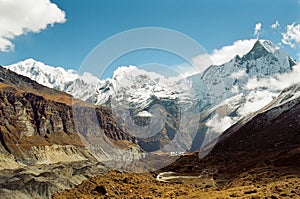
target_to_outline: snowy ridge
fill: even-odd
[[[98,78],[89,73],[85,73],[82,75],[78,75],[76,71],[70,69],[66,70],[61,67],[53,67],[45,64],[41,62],[35,60],[31,58],[25,60],[9,66],[3,66],[21,75],[28,77],[37,82],[45,86],[59,90],[65,92],[83,100],[88,101],[96,97],[95,96],[97,85],[103,83]]]
[[[137,107],[141,110],[145,109],[149,105],[156,99],[161,100],[178,100],[184,104],[186,103],[190,104],[193,99],[190,90],[191,90],[185,82],[178,79],[178,77],[174,82],[174,77],[170,78],[167,78],[157,73],[145,71],[134,66],[121,66],[115,71],[112,79],[101,80],[89,73],[85,73],[79,76],[75,70],[66,70],[60,67],[53,67],[32,59],[27,59],[27,60],[5,67],[17,73],[28,77],[45,86],[65,92],[83,100],[99,105],[103,105],[109,103],[112,98],[121,104],[128,106],[130,104],[131,107]]]
[[[184,104],[186,103],[191,104],[194,98],[192,98],[191,89],[184,81],[174,81],[159,74],[154,72],[149,72],[138,68],[134,66],[127,67],[123,66],[117,69],[114,73],[113,78],[106,80],[106,83],[97,90],[98,96],[96,104],[106,104],[111,97],[120,104],[141,110],[147,109],[150,104],[155,100],[176,100],[180,103]]]
[[[7,68],[17,73],[28,77],[38,82],[43,85],[51,88],[60,87],[66,82],[74,81],[75,79],[80,78],[80,76],[76,74],[76,70],[66,70],[60,67],[53,67],[46,65],[43,63],[35,60],[31,58],[25,60],[9,66],[4,66]]]
[[[280,47],[275,45],[271,42],[267,40],[259,40],[260,44],[269,52],[271,53],[275,53],[276,51],[280,50]]]

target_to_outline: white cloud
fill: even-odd
[[[257,40],[255,39],[251,39],[249,40],[240,40],[236,41],[231,45],[225,46],[220,49],[217,49],[213,50],[211,54],[204,54],[197,56],[192,59],[192,62],[193,66],[189,64],[182,64],[174,67],[176,71],[176,69],[180,71],[183,71],[184,76],[188,76],[197,73],[204,71],[207,68],[212,65],[220,65],[225,63],[229,61],[235,57],[237,54],[241,57],[250,51],[254,45]]]
[[[216,65],[219,65],[229,61],[235,57],[237,55],[239,55],[241,57],[250,51],[254,45],[256,41],[255,39],[251,39],[249,40],[240,40],[236,41],[231,45],[225,46],[220,49],[213,50],[212,54],[210,56],[211,61]],[[193,60],[196,61],[196,60],[197,59]]]
[[[190,63],[187,62],[171,67],[176,71],[183,77],[187,77],[202,72],[208,67],[214,64],[214,63],[212,60],[210,55],[208,54],[202,54],[193,58]]]
[[[275,23],[271,25],[272,30],[273,29],[276,29],[280,27],[280,25],[278,21],[275,22]]]
[[[212,129],[211,130],[211,131],[217,133],[221,133],[223,132],[234,124],[236,122],[233,119],[228,116],[219,116],[219,114],[215,114],[211,119],[206,122],[206,126]]]
[[[258,39],[261,33],[262,25],[261,23],[257,23],[255,26],[254,33],[254,37],[256,37]]]
[[[31,32],[37,33],[47,28],[48,25],[53,25],[56,23],[64,23],[66,20],[65,16],[65,12],[58,8],[56,4],[50,2],[50,0],[0,0],[0,51],[9,51],[13,49],[14,45],[12,41],[15,37]]]
[[[254,45],[256,41],[255,39],[252,39],[248,40],[239,40],[234,42],[233,45],[225,46],[220,49],[216,50],[214,50],[211,56],[211,58],[216,65],[222,64],[231,60],[234,56],[238,55],[241,57],[250,51]]]
[[[285,33],[282,33],[282,37],[283,37],[281,41],[285,44],[291,46],[289,47],[293,48],[297,47],[295,46],[300,44],[300,24],[292,23],[294,24],[288,25],[287,25]]]
[[[238,109],[238,115],[245,117],[250,114],[256,111],[261,109],[270,103],[277,95],[276,93],[273,93],[266,90],[254,90],[256,91],[252,91],[246,96],[245,103],[242,104]]]
[[[257,88],[261,88],[266,87],[270,89],[275,91],[277,90],[281,90],[290,86],[296,83],[299,83],[300,75],[300,64],[298,64],[293,67],[293,71],[289,73],[284,74],[280,74],[274,77],[270,78],[264,78],[257,80],[259,79],[254,78],[249,80],[246,86],[247,89],[249,89],[253,90]]]

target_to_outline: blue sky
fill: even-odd
[[[286,25],[300,22],[300,5],[297,0],[290,0],[286,1],[278,0],[233,0],[229,1],[219,0],[175,0],[153,0],[149,1],[143,0],[112,0],[108,1],[98,0],[78,0],[74,1],[58,0],[52,0],[66,15],[66,21],[63,23],[57,23],[37,33],[28,33],[15,37],[12,41],[15,47],[12,51],[6,52],[0,52],[0,64],[7,65],[20,61],[30,57],[43,62],[49,65],[60,66],[67,68],[78,69],[89,52],[101,42],[113,35],[133,28],[148,27],[160,27],[172,29],[185,34],[194,39],[198,42],[210,53],[214,50],[233,43],[234,41],[244,39],[253,39],[254,28],[256,23],[262,23],[262,28],[260,38],[268,39],[276,43],[281,42],[281,35],[270,27],[277,19],[281,26],[279,30],[284,32]],[[153,62],[162,62],[165,64],[176,64],[181,61],[163,53],[158,53],[156,57],[149,53],[138,53],[136,54],[121,58],[113,63],[115,66],[120,65],[139,64]],[[297,59],[298,48],[293,49],[286,45],[282,47]]]

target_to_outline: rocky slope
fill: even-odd
[[[89,177],[94,176],[107,171],[108,168],[102,164],[97,162],[85,161],[78,161],[74,162],[61,162],[53,164],[44,164],[28,166],[17,169],[11,169],[1,170],[0,187],[0,198],[11,199],[20,198],[24,199],[41,198],[50,198],[53,194],[63,190],[72,188],[79,184],[84,180],[85,180]]]
[[[13,155],[18,163],[30,164],[43,163],[51,163],[61,161],[65,161],[84,160],[92,157],[85,148],[76,128],[74,121],[71,103],[84,104],[80,101],[72,101],[71,96],[59,91],[56,91],[40,85],[33,81],[10,71],[6,69],[0,68],[0,75],[1,87],[0,91],[1,109],[1,119],[0,123],[1,131],[1,144],[3,151]],[[95,109],[96,116],[100,118],[104,134],[117,141],[122,140],[133,142],[131,137],[116,126],[110,111],[105,108],[99,107]],[[84,114],[88,115],[94,113],[94,107],[87,104],[84,106]],[[91,122],[83,116],[80,122],[87,123]],[[85,132],[88,134],[92,129]]]

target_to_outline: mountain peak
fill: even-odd
[[[32,62],[30,63],[34,62],[38,62],[38,61],[32,58],[28,58],[20,62]]]
[[[45,65],[45,64],[32,58],[28,58],[26,59],[18,62],[15,64],[30,66],[41,65]]]
[[[271,42],[272,41],[266,40],[257,40],[254,45],[252,49],[244,56],[247,59],[257,59],[261,57],[264,57],[271,53],[272,54],[279,50],[280,48]]]
[[[268,40],[259,40],[256,42],[260,42],[258,43],[265,48],[265,49],[271,53],[275,53],[274,52],[279,50],[281,48],[270,41]]]

